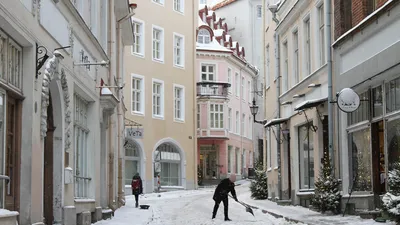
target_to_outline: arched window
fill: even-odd
[[[131,181],[133,176],[137,173],[140,173],[140,148],[137,143],[131,142],[133,141],[128,141],[125,145],[125,185],[131,185]]]
[[[155,170],[156,174],[160,175],[161,186],[180,186],[182,185],[180,181],[181,179],[181,157],[179,152],[177,148],[173,145],[168,143],[164,143],[157,148],[155,152]]]
[[[210,32],[208,30],[204,29],[200,29],[198,35],[198,43],[205,44],[211,43],[210,42]]]

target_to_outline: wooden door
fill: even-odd
[[[6,162],[5,173],[10,179],[6,184],[5,189],[6,194],[5,197],[5,208],[12,211],[19,211],[19,206],[18,202],[19,198],[19,166],[18,135],[18,126],[20,123],[18,119],[18,106],[16,100],[8,96],[7,101],[6,124],[6,153],[5,158]]]
[[[49,105],[47,109],[47,132],[46,136],[44,140],[44,183],[43,204],[45,223],[47,225],[52,225],[54,220],[53,215],[53,138],[53,134],[55,129],[53,119],[53,112],[51,96],[50,95],[49,101]]]

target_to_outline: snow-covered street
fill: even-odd
[[[226,224],[227,223],[231,224],[244,225],[248,224],[257,225],[278,225],[293,224],[281,219],[277,219],[271,215],[262,213],[260,209],[254,209],[254,218],[250,213],[246,212],[243,206],[230,199],[229,204],[229,216],[233,221],[225,223],[223,214],[223,204],[220,205],[216,219],[211,219],[214,202],[212,199],[214,189],[204,189],[192,191],[178,191],[161,193],[159,198],[157,193],[147,194],[141,197],[140,204],[150,204],[149,210],[142,210],[134,207],[134,200],[133,196],[127,196],[127,204],[123,207],[115,212],[115,216],[112,220],[100,221],[94,225],[177,225],[190,223],[190,225]],[[237,193],[248,191],[248,186],[242,187],[236,187]]]

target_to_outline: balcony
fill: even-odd
[[[207,139],[229,139],[229,133],[228,129],[197,129],[197,136],[198,138]]]
[[[224,99],[228,98],[228,90],[231,85],[232,84],[221,82],[206,82],[202,81],[204,82],[198,82],[197,85],[197,97],[202,98],[224,98]]]

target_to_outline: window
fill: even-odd
[[[211,40],[210,36],[211,38],[210,32],[206,29],[200,29],[198,33],[198,38],[197,42],[201,44],[209,44]]]
[[[132,19],[133,21],[133,25],[132,23],[133,29],[134,39],[134,43],[132,47],[132,53],[135,54],[142,56],[144,56],[144,40],[145,42],[144,33],[144,22],[136,19]]]
[[[352,178],[356,177],[353,187],[353,191],[372,191],[371,178],[372,173],[371,168],[372,168],[371,159],[371,155],[370,142],[371,138],[370,133],[370,128],[366,128],[349,134],[348,136],[349,150],[349,180],[351,184],[354,179]]]
[[[262,18],[262,5],[257,5],[256,10],[256,14],[258,19]]]
[[[268,45],[266,48],[266,69],[265,73],[266,81],[266,86],[268,87],[270,84],[270,79],[269,74],[270,76],[270,71],[269,66],[270,68],[270,50]]]
[[[240,149],[238,148],[236,148],[235,153],[236,153],[235,156],[235,165],[236,165],[235,169],[235,173],[238,174],[239,174],[240,170],[240,160],[239,162],[240,154]]]
[[[98,40],[100,40],[103,49],[107,49],[108,47],[108,15],[109,12],[108,7],[108,0],[101,0],[101,4],[100,21],[100,27],[101,31],[99,34]]]
[[[324,5],[322,4],[318,9],[319,28],[319,37],[320,61],[320,66],[323,66],[325,63],[326,58],[325,55],[325,36],[324,25],[325,27],[324,18],[325,14],[324,13]]]
[[[131,107],[132,113],[137,113],[144,114],[144,108],[145,110],[144,101],[144,95],[145,97],[144,89],[145,85],[144,84],[144,77],[139,75],[132,75],[132,105]]]
[[[239,74],[237,73],[235,73],[235,88],[236,96],[239,97],[239,91],[240,93],[239,86]]]
[[[235,123],[236,121],[235,132],[237,134],[239,134],[240,126],[239,128],[240,119],[239,115],[239,111],[236,111],[236,116],[235,120],[236,118]]]
[[[164,0],[151,0],[155,3],[157,3],[161,5],[164,5]]]
[[[174,34],[174,65],[180,67],[184,67],[184,61],[185,57],[184,52],[184,36],[178,34]]]
[[[206,1],[208,0],[200,0],[200,4],[206,4]]]
[[[352,112],[347,114],[348,118],[348,125],[350,125],[355,124],[360,122],[369,120],[370,118],[370,106],[369,101],[360,101],[360,105],[356,111]],[[364,92],[360,94],[359,93],[360,100],[367,99],[369,99],[369,90],[368,90]],[[388,105],[390,101],[391,100],[387,98],[386,101]],[[387,112],[389,112],[388,108],[387,107]]]
[[[157,80],[153,79],[152,90],[152,99],[153,117],[159,118],[163,118],[164,114],[164,90],[164,82],[162,81]]]
[[[400,78],[396,78],[398,79],[391,80],[390,82],[386,83],[385,93],[386,99],[386,112],[389,113],[399,110],[400,110]],[[361,101],[359,109],[360,108],[364,102],[367,103],[368,101]],[[360,94],[360,99],[363,99],[361,95]],[[357,109],[356,113],[358,111]],[[369,98],[364,98],[367,99]]]
[[[232,171],[232,153],[233,149],[232,149],[233,147],[229,145],[228,146],[228,173],[231,173]]]
[[[251,98],[251,82],[249,79],[248,84],[248,99],[249,103],[250,103],[252,99]]]
[[[283,77],[282,76],[283,82],[282,93],[288,90],[289,83],[288,74],[288,44],[286,40],[283,44]]]
[[[200,105],[199,103],[197,106],[197,127],[199,130],[200,126],[200,114],[201,110]]]
[[[228,127],[229,131],[232,131],[232,109],[230,108],[228,108]]]
[[[202,81],[214,81],[215,79],[215,65],[207,64],[202,64],[201,71],[201,77]]]
[[[0,79],[4,82],[20,90],[22,89],[22,48],[10,38],[5,34],[0,31],[0,59],[1,57],[0,66]]]
[[[0,175],[5,175],[4,167],[5,157],[4,142],[5,126],[3,125],[1,126],[0,127],[0,147],[1,145],[0,152]],[[5,105],[6,101],[6,97],[5,93],[1,92],[0,95],[0,117],[1,121],[6,121],[6,114],[5,116],[6,110],[5,112],[6,107]],[[4,180],[0,180],[0,209],[5,208],[4,205],[4,196],[5,190],[9,189],[7,188],[9,187],[5,188],[5,182]]]
[[[153,52],[153,58],[154,60],[163,62],[164,60],[164,30],[161,28],[154,26],[153,27],[152,38],[153,42],[152,46]]]
[[[228,83],[231,85],[228,89],[229,93],[232,93],[232,86],[231,88],[232,84],[232,76],[231,72],[232,72],[230,68],[228,68]]]
[[[269,130],[268,129],[267,144],[266,142],[267,146],[267,165],[270,170],[272,167],[272,152],[271,150],[272,148],[271,139],[272,141],[271,136],[271,132],[273,131]],[[275,129],[273,126],[271,129]]]
[[[252,118],[253,117],[249,116],[248,123],[248,136],[251,140],[252,138],[252,122],[253,124]]]
[[[299,57],[298,36],[298,31],[296,30],[293,34],[293,68],[294,84],[297,84],[299,81]]]
[[[313,136],[313,130],[309,127],[313,125],[311,123],[298,127],[298,133],[299,149],[300,157],[299,155],[300,165],[300,189],[314,189],[314,181],[315,177],[314,170],[314,159]]]
[[[245,81],[244,77],[242,77],[241,82],[241,91],[242,99],[245,100]]]
[[[185,115],[184,98],[185,94],[184,91],[184,87],[180,85],[175,85],[174,83],[174,119],[181,121],[184,121]]]
[[[140,173],[140,148],[137,144],[137,143],[130,140],[129,139],[127,143],[125,146],[125,185],[131,185],[132,177],[137,173],[141,174]]]
[[[89,103],[77,94],[74,94],[74,132],[75,140],[74,138],[75,152],[75,198],[88,198],[90,194],[89,193],[91,182],[91,163],[92,157],[91,152],[87,145],[90,130],[88,126],[88,107]]]
[[[181,179],[181,156],[179,151],[176,146],[171,143],[164,143],[157,147],[155,154],[155,160],[154,169],[155,173],[160,175],[161,181],[160,179],[161,186],[182,186]]]
[[[242,128],[241,131],[241,135],[244,136],[245,136],[245,118],[246,118],[245,114],[242,114],[241,127]]]
[[[308,18],[304,23],[305,35],[304,39],[305,57],[304,61],[305,65],[305,76],[308,76],[311,72],[311,51],[310,34],[311,30],[310,29],[310,18]]]
[[[184,12],[184,0],[174,0],[174,4],[173,4],[175,12],[176,11],[182,13]]]
[[[224,128],[223,117],[223,104],[210,104],[210,127],[213,128]]]

